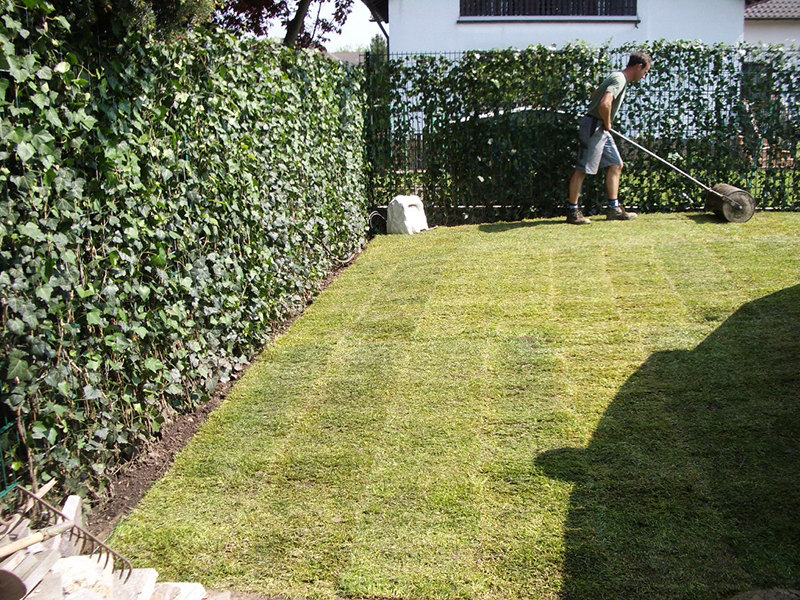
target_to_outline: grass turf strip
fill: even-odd
[[[717,598],[754,587],[800,587],[800,365],[800,213],[758,214],[746,225],[720,224],[703,215],[646,215],[631,223],[596,221],[589,227],[569,227],[553,220],[442,229],[412,237],[377,237],[367,250],[253,366],[163,479],[115,533],[113,545],[140,565],[157,567],[163,579],[198,580],[211,587],[306,598],[365,597],[418,598]]]

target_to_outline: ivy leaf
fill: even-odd
[[[32,424],[31,430],[31,436],[35,439],[42,439],[46,438],[48,428],[44,423],[37,421]]]
[[[86,287],[76,286],[75,290],[81,299],[85,299],[96,295],[96,291],[90,282]]]
[[[25,323],[19,319],[13,318],[8,320],[7,326],[10,331],[16,335],[20,335],[24,334],[25,330]]]
[[[22,27],[22,22],[15,19],[13,17],[11,14],[5,14],[2,18],[7,28],[13,31],[19,31]]]
[[[63,124],[56,111],[52,108],[49,108],[44,111],[44,115],[47,122],[57,128],[62,128]]]
[[[31,143],[39,154],[43,157],[51,157],[55,152],[55,144],[54,146],[55,139],[48,131],[43,131],[33,136]]]
[[[22,83],[31,77],[31,72],[25,67],[27,66],[25,60],[19,57],[10,55],[5,55],[9,66],[9,71],[11,75],[18,83]]]
[[[19,144],[31,135],[22,127],[15,127],[4,121],[0,127],[3,139],[11,143]]]
[[[101,391],[95,387],[91,385],[87,385],[83,387],[84,398],[88,400],[92,400],[99,399],[103,397],[103,395]]]
[[[54,18],[54,20],[60,24],[66,31],[71,31],[71,25],[68,20],[64,17],[59,15]]]
[[[59,74],[63,74],[69,71],[71,67],[69,63],[62,61],[57,64],[53,69],[54,72]]]
[[[97,122],[96,118],[90,115],[83,115],[80,121],[81,125],[84,129],[84,130],[89,131],[94,128]]]
[[[158,372],[164,369],[163,363],[159,360],[151,357],[144,361],[144,367],[148,370],[154,373]]]
[[[37,224],[33,222],[28,222],[18,227],[19,232],[29,237],[38,242],[44,241],[46,238]]]
[[[44,110],[48,105],[49,107],[50,102],[48,97],[41,93],[38,93],[32,96],[31,100],[40,110]]]
[[[167,258],[165,249],[163,246],[159,248],[159,253],[152,258],[151,261],[154,266],[158,268],[162,268],[162,269],[166,266],[167,262]]]
[[[40,298],[46,302],[49,302],[52,296],[53,288],[48,285],[44,285],[36,289],[36,296]]]
[[[27,381],[31,380],[33,376],[30,366],[27,361],[23,359],[24,355],[21,350],[14,350],[10,355],[8,361],[8,368],[6,376],[6,380],[12,380]]]
[[[31,159],[35,154],[35,150],[32,144],[28,142],[20,142],[16,148],[16,152],[21,161],[24,163]]]

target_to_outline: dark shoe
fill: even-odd
[[[580,210],[568,210],[567,223],[571,224],[582,225],[591,223],[590,219],[585,217]]]
[[[616,207],[611,207],[607,208],[606,212],[607,220],[633,220],[637,218],[637,213],[633,212],[628,212],[620,205]]]

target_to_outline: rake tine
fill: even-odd
[[[104,568],[108,566],[108,561],[112,559],[112,571],[119,569],[121,574],[127,570],[128,574],[125,580],[127,582],[131,575],[133,570],[131,563],[125,558],[109,547],[83,528],[75,524],[70,531],[70,537],[74,534],[81,544],[81,553],[85,554],[88,547],[90,555],[99,554],[99,560],[105,555],[105,561]],[[33,503],[34,506],[42,505],[52,516],[68,521],[68,517],[45,501],[22,487],[18,487],[20,494],[28,497],[28,503]]]
[[[8,521],[4,523],[4,528],[2,532],[0,532],[0,536],[5,535],[13,531],[22,519],[22,514],[16,514],[11,517]]]
[[[21,512],[26,513],[34,509],[34,502],[30,498],[26,498]],[[19,490],[21,491],[23,488],[20,487]]]

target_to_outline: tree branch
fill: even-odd
[[[287,46],[294,46],[301,31],[302,31],[304,22],[311,0],[300,0],[296,14],[287,27],[287,32],[283,44]]]

